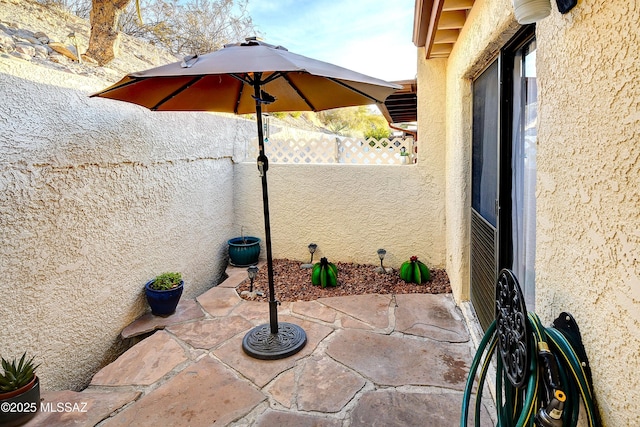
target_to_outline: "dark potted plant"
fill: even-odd
[[[244,232],[242,228],[241,237],[232,238],[228,240],[228,249],[230,260],[230,264],[237,267],[246,267],[257,264],[259,259],[261,239],[253,236],[244,236]]]
[[[183,291],[184,283],[180,272],[167,272],[159,275],[152,280],[146,283],[145,288],[145,294],[149,305],[154,315],[163,316],[167,316],[174,313]]]
[[[25,351],[19,361],[13,360],[11,362],[2,358],[1,363],[3,372],[0,375],[0,408],[0,424],[4,427],[21,425],[33,417],[39,409],[40,401],[40,393],[39,380],[35,373],[36,368],[40,365],[34,366],[33,362],[34,358],[27,360]]]

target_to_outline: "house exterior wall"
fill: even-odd
[[[564,310],[572,313],[578,322],[593,369],[595,393],[604,425],[615,426],[640,425],[640,386],[635,379],[640,361],[640,235],[638,231],[640,224],[640,100],[639,35],[640,9],[636,3],[623,0],[596,0],[579,3],[569,14],[561,15],[552,0],[552,14],[537,24],[537,68],[539,97],[537,201],[536,311],[547,325]],[[471,128],[471,79],[481,71],[519,27],[514,19],[510,0],[477,0],[446,66],[446,172],[447,268],[456,300],[463,301],[469,298],[469,235]],[[419,62],[419,87],[429,85],[430,64],[437,59]],[[419,129],[430,125],[421,120]],[[439,77],[434,84],[443,85]]]
[[[543,321],[549,322],[565,309],[573,314],[581,330],[593,370],[596,396],[605,425],[616,426],[640,425],[640,384],[637,380],[640,363],[640,47],[640,4],[623,0],[596,0],[580,3],[569,13],[563,16],[556,10],[537,27],[539,96],[537,211],[536,306]]]
[[[0,350],[4,358],[19,356],[26,350],[42,365],[37,369],[44,389],[76,389],[86,385],[92,374],[118,354],[123,344],[118,337],[122,329],[147,310],[143,287],[148,280],[165,271],[182,271],[185,281],[184,298],[195,297],[218,282],[226,265],[226,240],[233,236],[233,157],[235,142],[255,135],[254,122],[197,113],[153,113],[133,105],[86,96],[106,86],[105,82],[35,66],[25,61],[0,59],[0,207],[0,269],[2,302],[0,306]]]

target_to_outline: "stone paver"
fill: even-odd
[[[445,294],[432,295],[428,294],[396,295],[396,331],[429,338],[440,341],[457,342],[467,342],[470,338],[468,332],[461,315],[457,310],[452,296]]]
[[[238,305],[231,311],[230,315],[236,315],[241,316],[251,322],[255,326],[268,322],[269,318],[269,310],[268,303],[253,301],[246,301]],[[280,308],[279,313],[283,311]]]
[[[320,427],[361,426],[453,426],[459,423],[462,394],[473,352],[466,328],[450,295],[369,295],[329,298],[306,302],[284,303],[278,307],[278,321],[297,324],[306,331],[308,342],[298,354],[279,360],[259,360],[247,356],[242,349],[242,339],[253,326],[270,322],[268,303],[242,300],[234,289],[246,276],[246,268],[230,271],[227,285],[209,290],[194,300],[183,301],[174,315],[162,319],[147,314],[123,331],[123,336],[141,336],[156,329],[162,329],[145,338],[95,375],[89,387],[82,392],[43,392],[44,402],[87,402],[88,412],[39,413],[27,426],[97,426],[105,427],[167,425],[186,426]],[[493,403],[484,397],[482,427],[492,425]]]
[[[67,391],[46,391],[41,394],[41,409],[35,417],[23,426],[26,427],[41,427],[55,426],[78,427],[93,426],[105,419],[113,412],[138,398],[141,393],[136,391],[85,391],[81,392]]]
[[[413,385],[436,386],[460,390],[464,389],[466,376],[472,357],[469,347],[465,345],[445,344],[438,342],[419,341],[414,339],[356,330],[344,330],[338,332],[327,348],[328,355],[372,380],[375,384],[390,386]]]
[[[352,371],[330,359],[326,358],[314,358],[306,362],[298,380],[297,393],[297,405],[299,410],[331,413],[340,411],[366,383],[364,379]]]
[[[212,316],[216,317],[220,317],[228,315],[234,307],[238,305],[242,300],[233,288],[214,287],[196,298],[197,302],[202,306],[202,308]]]
[[[317,301],[332,308],[348,315],[374,328],[381,329],[386,329],[389,325],[389,312],[392,299],[392,295],[384,295],[375,294],[371,295],[364,295],[340,297],[322,298]]]
[[[122,338],[129,338],[151,332],[158,329],[162,329],[170,325],[182,323],[198,319],[204,317],[204,313],[195,300],[184,299],[180,301],[174,314],[170,316],[156,316],[151,313],[147,313],[125,328],[121,333]]]
[[[253,324],[238,315],[222,318],[201,320],[169,327],[167,331],[172,333],[195,348],[204,349],[209,349],[217,347],[229,339],[238,334],[251,328]]]
[[[331,418],[286,412],[268,410],[257,419],[256,427],[337,427],[341,427],[342,423],[340,420]]]
[[[300,301],[292,304],[292,313],[316,319],[333,324],[337,318],[337,311],[317,301]]]
[[[456,427],[460,425],[462,394],[408,393],[387,390],[364,393],[351,415],[351,427],[384,427],[391,426],[414,427],[434,426],[443,427]],[[485,406],[481,426],[488,427],[492,425],[488,412]],[[468,425],[474,425],[471,413]],[[471,408],[475,404],[473,400]]]
[[[291,408],[295,404],[296,390],[296,372],[295,368],[291,368],[280,375],[273,381],[271,385],[267,387],[267,391],[274,401],[287,408]]]
[[[240,379],[230,370],[212,358],[207,356],[192,365],[161,386],[106,422],[103,427],[128,426],[224,426],[245,415],[267,397],[248,382]]]
[[[128,350],[116,360],[99,371],[92,379],[91,385],[105,385],[109,386],[122,385],[148,385],[152,384],[164,376],[178,365],[187,361],[187,357],[182,347],[165,331],[158,331],[150,337],[140,342]]]

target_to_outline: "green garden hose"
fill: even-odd
[[[536,314],[528,312],[528,321],[531,331],[530,344],[529,370],[526,383],[516,388],[505,375],[502,358],[497,356],[496,389],[497,427],[573,427],[577,425],[582,400],[589,427],[601,427],[595,405],[589,369],[581,343],[576,343],[576,337],[564,330],[554,327],[544,328]],[[490,363],[499,341],[495,320],[487,330],[474,357],[466,383],[462,405],[460,427],[467,427],[470,401],[474,382],[479,368],[478,383],[474,419],[474,427],[480,427],[482,392]],[[571,316],[563,312],[561,316]]]

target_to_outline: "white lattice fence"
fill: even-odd
[[[413,138],[398,138],[377,140],[373,139],[368,140],[336,136],[328,136],[319,138],[305,139],[300,138],[283,140],[275,138],[265,140],[265,152],[271,163],[310,164],[335,163],[354,164],[387,165],[415,163],[415,143]],[[257,155],[257,141],[254,141],[247,155],[247,159],[255,159]],[[403,152],[409,155],[402,156]]]
[[[372,139],[365,140],[349,138],[344,138],[339,141],[337,150],[339,155],[340,163],[355,164],[402,164],[402,152],[408,153],[408,162],[412,163],[414,148],[414,142],[413,138],[406,138],[382,139],[378,140]]]

